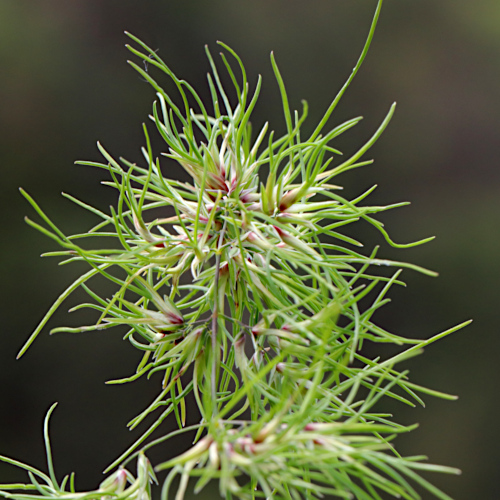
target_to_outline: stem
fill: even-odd
[[[227,222],[226,220],[220,233],[218,242],[215,267],[214,290],[214,308],[212,316],[212,328],[211,335],[212,355],[213,353],[212,362],[211,384],[212,400],[214,404],[213,411],[213,417],[217,412],[216,398],[217,394],[216,385],[216,375],[218,366],[217,345],[218,321],[218,290],[220,270],[220,258],[221,256],[220,251],[226,230]]]

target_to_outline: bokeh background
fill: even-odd
[[[99,160],[95,141],[100,140],[112,154],[140,161],[141,123],[146,120],[155,94],[125,62],[128,57],[123,30],[131,31],[157,50],[177,74],[191,81],[204,94],[208,67],[203,48],[206,42],[216,54],[218,38],[233,47],[245,61],[252,83],[261,72],[265,87],[253,121],[257,125],[269,118],[275,131],[284,130],[277,88],[272,76],[268,53],[274,50],[294,108],[299,108],[302,97],[309,101],[311,127],[350,73],[364,42],[376,3],[372,0],[181,0],[0,0],[0,239],[1,316],[0,329],[0,453],[44,468],[41,422],[52,401],[60,402],[51,422],[55,462],[60,475],[76,470],[79,488],[94,488],[102,479],[101,471],[139,434],[127,431],[124,424],[153,397],[157,388],[139,381],[129,386],[106,386],[103,381],[130,374],[138,355],[115,332],[48,337],[49,327],[81,321],[67,316],[68,300],[24,358],[15,362],[16,353],[58,294],[81,269],[57,266],[55,260],[38,258],[42,252],[55,249],[54,243],[23,224],[24,214],[34,215],[17,190],[23,185],[65,231],[86,230],[95,220],[59,195],[64,190],[105,210],[114,200],[114,192],[100,185],[104,173],[72,164],[77,159]],[[425,355],[408,363],[414,381],[461,396],[456,403],[427,398],[427,408],[391,407],[405,423],[420,422],[420,429],[398,440],[403,454],[427,454],[432,462],[461,467],[461,477],[436,476],[431,479],[457,500],[500,499],[498,476],[500,464],[499,395],[500,339],[498,330],[500,261],[500,3],[496,0],[386,0],[373,45],[365,64],[339,106],[331,124],[362,114],[366,118],[338,144],[347,153],[369,137],[396,99],[399,108],[388,130],[367,157],[377,158],[373,166],[346,174],[342,180],[347,195],[354,196],[376,182],[379,186],[371,200],[373,204],[411,200],[412,205],[385,215],[384,220],[394,239],[404,242],[436,234],[434,242],[409,250],[391,250],[369,226],[358,230],[371,245],[382,244],[380,255],[411,261],[441,272],[437,280],[406,271],[407,289],[392,290],[393,302],[378,315],[379,324],[402,334],[426,337],[472,317],[473,325],[427,349]],[[24,473],[0,463],[0,482],[25,480]],[[178,440],[159,454],[173,454],[186,445]]]

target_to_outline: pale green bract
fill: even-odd
[[[381,7],[379,2],[365,47],[355,69],[310,136],[302,137],[301,128],[308,114],[305,101],[301,113],[290,110],[284,83],[273,55],[270,60],[280,89],[287,133],[276,139],[266,124],[254,133],[249,121],[261,88],[260,76],[254,88],[249,84],[242,62],[232,49],[223,44],[222,64],[233,86],[227,93],[208,49],[211,73],[207,78],[212,99],[209,110],[188,82],[177,78],[156,53],[130,34],[138,48],[127,47],[136,56],[169,77],[179,94],[175,99],[140,64],[130,63],[158,92],[151,119],[166,144],[165,157],[179,163],[192,178],[190,183],[166,178],[152,149],[145,125],[144,166],[116,160],[99,144],[105,163],[78,162],[110,171],[111,180],[105,183],[118,191],[118,205],[107,214],[69,195],[65,196],[101,219],[88,233],[65,236],[26,192],[22,192],[46,224],[28,223],[56,241],[64,250],[45,254],[88,263],[90,269],[63,292],[22,349],[22,356],[64,298],[81,286],[92,301],[78,306],[100,312],[96,324],[77,328],[57,328],[52,332],[80,332],[127,325],[126,338],[145,355],[132,375],[109,383],[125,383],[158,372],[162,374],[160,394],[128,424],[133,429],[152,413],[155,421],[107,470],[120,466],[93,492],[75,493],[74,475],[58,483],[53,470],[48,433],[50,410],[44,423],[49,475],[6,457],[0,459],[28,470],[31,484],[0,485],[2,497],[25,500],[41,497],[73,499],[149,499],[156,477],[144,453],[175,435],[190,431],[196,440],[187,452],[157,465],[156,470],[170,470],[161,490],[165,500],[175,475],[181,475],[175,499],[182,500],[190,477],[196,477],[195,492],[199,491],[211,480],[217,480],[222,498],[312,499],[328,494],[341,498],[380,499],[382,493],[406,499],[421,498],[410,482],[442,499],[450,498],[418,475],[419,470],[458,473],[456,469],[426,464],[423,457],[401,457],[390,442],[397,434],[411,430],[373,406],[386,396],[409,405],[422,402],[419,393],[454,399],[454,397],[418,386],[393,366],[421,352],[421,348],[467,325],[461,324],[426,341],[402,338],[372,323],[372,315],[386,302],[391,285],[402,285],[399,276],[404,267],[431,275],[436,274],[414,265],[379,259],[375,248],[370,254],[361,253],[362,244],[343,234],[342,227],[359,221],[373,225],[391,245],[405,247],[424,243],[432,238],[405,245],[394,244],[375,215],[405,203],[383,207],[364,204],[373,188],[349,201],[340,195],[335,179],[345,171],[372,163],[362,158],[390,122],[394,104],[372,137],[349,158],[340,160],[341,153],[334,148],[335,139],[360,121],[357,117],[330,129],[328,123],[337,103],[361,65],[370,44]],[[409,345],[390,359],[370,359],[361,352],[365,342]],[[89,282],[95,276],[105,277],[117,286],[111,298],[101,298]],[[149,437],[173,413],[179,430],[148,442]],[[201,423],[186,427],[186,397],[195,397]],[[83,249],[77,244],[82,237],[100,242],[112,237],[119,243],[110,248]],[[138,465],[137,479],[123,467],[136,457]],[[379,272],[381,265],[395,268],[392,276]]]

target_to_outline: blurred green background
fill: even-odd
[[[95,221],[59,195],[62,190],[105,209],[115,201],[114,193],[99,184],[105,177],[102,172],[72,165],[75,159],[99,160],[95,144],[99,139],[112,154],[140,161],[141,123],[146,120],[155,94],[126,63],[126,29],[156,48],[177,74],[191,81],[204,96],[207,67],[203,47],[206,42],[216,54],[219,39],[232,46],[245,61],[252,83],[260,72],[265,80],[260,105],[252,121],[257,125],[270,118],[272,129],[284,130],[278,94],[268,56],[274,50],[294,109],[303,97],[309,101],[311,128],[349,74],[364,43],[376,2],[372,0],[186,0],[182,1],[154,0],[0,0],[0,107],[1,223],[0,453],[44,468],[41,422],[52,401],[60,402],[51,422],[55,463],[60,475],[76,470],[78,488],[94,488],[102,479],[101,471],[139,434],[127,431],[124,424],[156,394],[155,383],[137,382],[129,386],[104,386],[105,380],[130,374],[138,354],[120,338],[120,331],[48,337],[50,326],[86,321],[83,315],[74,319],[65,312],[77,298],[67,302],[23,359],[15,362],[16,353],[49,306],[80,269],[56,266],[56,261],[39,259],[41,252],[56,249],[53,243],[24,224],[22,216],[33,213],[16,188],[23,185],[65,231],[85,230]],[[369,137],[395,99],[399,106],[390,127],[368,156],[377,158],[374,166],[345,174],[340,181],[352,197],[376,182],[379,187],[370,200],[374,204],[410,200],[412,205],[385,215],[384,222],[395,240],[405,242],[435,234],[438,239],[423,247],[398,251],[388,248],[369,226],[358,230],[370,244],[382,244],[380,255],[411,261],[441,272],[437,280],[406,272],[407,289],[392,290],[393,302],[378,314],[379,324],[405,335],[427,337],[472,317],[475,321],[469,328],[427,349],[425,355],[407,363],[414,381],[461,396],[456,403],[427,398],[427,408],[390,407],[404,423],[420,422],[420,429],[398,439],[403,454],[427,454],[431,461],[462,468],[462,477],[429,477],[457,500],[500,498],[498,477],[500,440],[498,410],[500,339],[498,333],[500,258],[500,139],[500,3],[496,0],[386,0],[373,45],[365,63],[330,123],[361,115],[366,118],[338,144],[347,153]],[[25,480],[25,474],[0,463],[0,482]],[[186,445],[179,441],[158,452],[160,456],[175,453]]]

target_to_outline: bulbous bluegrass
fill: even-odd
[[[456,469],[426,464],[421,457],[402,458],[390,443],[396,434],[413,429],[396,423],[391,415],[374,411],[374,405],[385,396],[411,405],[422,402],[418,392],[451,399],[448,395],[418,386],[393,367],[418,353],[421,348],[468,324],[464,323],[424,341],[405,338],[386,331],[372,321],[373,314],[386,302],[390,287],[403,284],[398,277],[404,267],[432,275],[436,274],[414,265],[376,258],[377,247],[368,256],[355,250],[363,244],[342,233],[343,226],[362,221],[375,226],[391,246],[406,247],[424,243],[432,238],[404,245],[394,243],[374,215],[405,203],[381,207],[362,204],[374,188],[350,200],[339,195],[340,187],[331,182],[345,171],[372,163],[361,158],[383,132],[394,112],[394,104],[373,136],[348,159],[339,162],[340,152],[332,146],[336,138],[360,122],[360,116],[330,129],[326,126],[337,103],[361,65],[370,44],[381,7],[380,0],[363,52],[352,74],[310,136],[303,138],[300,130],[308,114],[305,101],[301,113],[290,110],[283,80],[273,55],[271,61],[280,90],[287,133],[276,140],[267,123],[255,134],[249,121],[261,88],[260,76],[252,92],[240,57],[222,42],[222,62],[233,87],[228,94],[208,49],[211,72],[207,77],[212,100],[210,111],[189,83],[178,78],[159,56],[136,37],[128,35],[138,48],[128,47],[133,54],[169,77],[179,95],[175,100],[148,71],[135,63],[130,63],[158,92],[151,119],[167,146],[162,156],[179,163],[192,178],[190,183],[167,178],[152,150],[145,124],[144,166],[116,160],[99,144],[105,163],[77,162],[110,171],[109,185],[118,192],[118,205],[107,214],[67,194],[67,198],[96,215],[101,221],[84,234],[65,236],[26,192],[22,192],[46,224],[28,223],[56,241],[64,250],[45,254],[88,263],[90,269],[63,292],[20,352],[25,353],[60,303],[79,286],[85,290],[92,301],[73,308],[91,308],[100,314],[95,324],[78,328],[60,327],[51,332],[79,332],[127,325],[126,338],[144,354],[133,375],[109,383],[123,383],[161,372],[161,393],[129,423],[133,429],[151,413],[157,416],[145,433],[107,469],[120,466],[95,492],[75,493],[73,475],[59,486],[53,471],[48,433],[49,410],[44,427],[50,476],[5,457],[0,459],[27,469],[32,485],[3,485],[0,495],[19,500],[33,497],[15,490],[31,489],[51,498],[151,498],[150,484],[157,479],[143,452],[177,434],[196,430],[195,443],[187,452],[157,465],[156,470],[170,469],[162,490],[164,499],[176,474],[182,476],[176,498],[182,499],[190,476],[198,477],[195,492],[216,478],[223,498],[315,498],[327,493],[342,498],[377,499],[380,491],[410,499],[420,498],[408,478],[439,498],[450,498],[417,474],[419,469],[455,473]],[[366,358],[360,350],[366,341],[411,346],[386,360]],[[105,277],[117,287],[112,297],[101,297],[88,282],[95,276]],[[202,418],[199,424],[186,426],[186,399],[192,392]],[[180,429],[151,441],[145,441],[173,413]],[[133,458],[138,458],[137,480],[123,467]],[[77,244],[82,237],[99,243],[95,250],[86,250]],[[104,235],[120,242],[108,249],[101,246]],[[391,277],[377,271],[381,265],[396,268]]]

